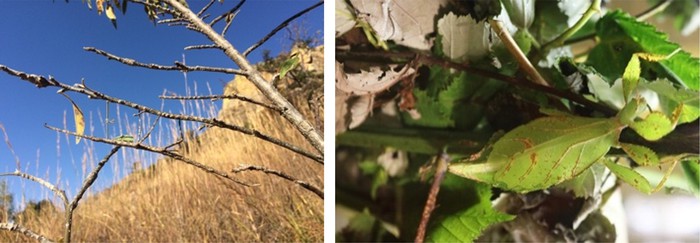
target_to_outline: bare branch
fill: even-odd
[[[205,5],[197,14],[197,16],[202,17],[203,19],[202,14],[205,12],[210,8],[208,7],[211,7],[216,0],[210,0],[210,2]]]
[[[261,171],[267,174],[272,174],[299,185],[305,189],[311,191],[322,199],[324,198],[323,190],[322,190],[311,184],[305,181],[299,180],[290,175],[280,171],[276,170],[269,169],[262,166],[252,165],[242,165],[231,172],[237,173],[245,171]]]
[[[124,64],[131,66],[141,67],[150,69],[172,71],[183,71],[185,72],[196,71],[217,72],[247,76],[245,72],[236,69],[202,66],[187,66],[178,62],[177,61],[175,66],[165,66],[157,64],[149,63],[144,63],[138,62],[133,59],[120,57],[96,48],[92,47],[84,47],[83,49],[87,51],[95,53],[106,57],[110,60],[115,60]]]
[[[217,46],[212,44],[207,44],[209,45],[193,45],[185,47],[184,50],[188,50],[203,49],[221,49]]]
[[[209,166],[203,164],[174,152],[162,148],[154,147],[138,143],[131,143],[117,140],[101,138],[92,136],[81,135],[71,131],[47,125],[44,126],[49,129],[60,132],[97,142],[132,148],[157,153],[178,160],[179,160],[196,167],[208,173],[224,178],[241,185],[246,186],[258,186],[255,184],[250,184],[237,180],[226,173]]]
[[[303,10],[292,16],[283,22],[274,29],[264,37],[256,43],[250,47],[242,53],[243,56],[247,56],[251,52],[260,46],[273,36],[279,31],[286,27],[290,22],[317,7],[321,6],[324,2],[323,0],[322,0],[317,3]]]
[[[162,95],[158,98],[165,99],[190,100],[196,100],[209,99],[213,100],[224,99],[236,99],[254,104],[259,105],[277,112],[282,112],[282,109],[247,97],[235,94],[230,95],[215,95],[193,96],[168,96]]]
[[[0,176],[16,176],[36,182],[45,187],[53,192],[63,201],[65,205],[68,205],[68,200],[66,196],[65,191],[62,190],[53,184],[43,179],[30,175],[31,174],[22,173],[19,171],[14,171],[16,172],[8,173],[4,173],[0,174]]]
[[[94,182],[96,180],[99,173],[104,166],[109,160],[122,146],[115,146],[98,164],[90,173],[85,179],[79,191],[74,198],[67,208],[66,218],[66,222],[65,226],[66,228],[64,238],[65,242],[71,242],[72,230],[72,226],[73,212],[78,205],[79,201],[80,201],[87,190]]]
[[[211,26],[205,23],[200,19],[190,10],[181,4],[176,0],[164,0],[178,11],[202,33],[206,35],[213,43],[221,47],[225,54],[241,68],[245,72],[249,74],[248,79],[272,102],[283,110],[281,115],[291,123],[306,139],[318,152],[323,153],[324,144],[323,139],[316,130],[289,101],[285,99],[273,85],[262,77],[259,71],[242,55],[223,37],[213,30]]]
[[[21,78],[35,84],[39,87],[53,86],[87,95],[90,98],[104,100],[130,107],[134,109],[170,119],[192,121],[199,122],[236,131],[259,138],[265,141],[272,143],[309,158],[323,165],[323,155],[315,155],[291,144],[274,137],[267,135],[256,130],[227,123],[221,120],[214,118],[206,118],[195,116],[184,115],[169,113],[158,110],[128,101],[112,97],[88,88],[81,84],[70,86],[60,82],[51,77],[47,80],[45,77],[14,70],[3,65],[0,65],[0,70],[7,72],[7,73]],[[289,113],[288,107],[282,107],[282,115]]]
[[[40,242],[45,243],[52,243],[53,241],[42,235],[34,232],[33,231],[15,223],[7,222],[9,223],[0,223],[0,230],[4,230],[17,232],[23,234]]]
[[[223,14],[219,16],[213,20],[209,23],[209,26],[213,27],[217,22],[233,14],[239,10],[246,1],[247,0],[241,0],[239,3],[230,10]]]

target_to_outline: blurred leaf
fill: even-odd
[[[507,12],[513,24],[517,26],[520,29],[525,29],[529,28],[532,24],[534,19],[535,13],[535,0],[503,0],[501,1]]]
[[[111,4],[107,4],[106,15],[107,18],[110,19],[110,20],[115,28],[115,29],[117,28],[116,15],[115,15],[112,7]]]
[[[481,235],[482,231],[492,225],[514,219],[515,216],[502,213],[493,209],[491,205],[491,187],[480,183],[476,186],[479,203],[469,208],[450,215],[438,222],[436,224],[429,233],[425,242],[471,242]]]
[[[358,16],[366,16],[366,20],[381,40],[393,40],[398,44],[420,50],[430,50],[431,43],[426,39],[426,35],[433,32],[435,24],[434,19],[440,9],[447,1],[443,0],[433,1],[389,1],[359,0],[350,0],[350,3],[355,7],[358,12]]]
[[[539,43],[546,43],[552,40],[565,31],[568,27],[567,22],[568,18],[557,5],[547,1],[535,1],[535,14],[533,23],[530,27],[529,31]]]
[[[98,14],[100,14],[101,15],[104,10],[104,4],[105,0],[96,0],[96,3],[95,3],[97,10]],[[91,0],[87,0],[89,1]]]
[[[697,157],[691,159],[685,160],[680,163],[686,176],[688,180],[689,187],[696,195],[700,194],[700,162]]]
[[[355,17],[354,15],[345,1],[346,0],[335,0],[335,32],[336,32],[335,36],[338,37],[342,35],[351,29],[356,25]]]
[[[441,41],[443,53],[452,60],[458,62],[462,62],[466,60],[476,60],[488,54],[490,50],[489,30],[483,21],[478,23],[469,16],[457,16],[451,12],[440,19],[437,22],[438,34],[442,36]]]
[[[285,77],[288,71],[292,70],[297,66],[298,66],[300,62],[300,58],[298,57],[298,53],[295,53],[289,57],[290,58],[286,60],[281,64],[280,69],[279,77],[281,78]]]
[[[680,124],[694,121],[700,117],[700,97],[696,91],[694,91],[682,88],[676,88],[668,79],[660,79],[652,82],[642,82],[640,85],[645,88],[653,91],[658,94],[660,101],[660,106],[662,110],[667,116],[671,116],[673,111],[680,105],[683,104],[682,110],[678,122]]]

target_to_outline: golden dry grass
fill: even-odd
[[[243,172],[235,176],[243,180],[260,184],[256,187],[245,187],[225,181],[187,164],[167,159],[162,159],[150,167],[134,172],[112,187],[82,201],[75,213],[73,232],[73,240],[83,242],[125,241],[130,242],[156,241],[161,242],[298,241],[323,241],[323,200],[291,182],[257,172]],[[199,143],[186,152],[186,156],[222,171],[229,172],[240,164],[260,165],[285,172],[323,189],[323,166],[292,152],[251,136],[219,128],[210,128],[198,137]],[[239,104],[240,111],[228,113],[224,119],[235,124],[246,124],[262,132],[285,140],[310,151],[315,151],[285,119],[270,111],[256,109],[248,104]],[[38,215],[26,215],[16,221],[18,223],[56,240],[62,238],[64,225],[63,208],[53,212],[43,212]],[[304,96],[291,91],[287,95],[306,117],[313,121],[313,113],[319,114],[322,122],[323,110],[311,111]],[[0,242],[33,241],[17,233],[0,231]],[[322,86],[317,86],[314,92],[322,92]]]

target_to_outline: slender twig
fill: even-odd
[[[562,33],[557,37],[551,41],[542,45],[541,52],[544,56],[550,49],[558,47],[565,43],[566,40],[573,35],[585,25],[588,21],[595,13],[599,13],[601,10],[600,6],[601,4],[601,0],[593,0],[590,6],[582,16],[573,26]]]
[[[236,99],[257,105],[261,106],[274,111],[282,112],[282,109],[247,97],[235,94],[229,95],[214,95],[192,96],[168,96],[162,95],[158,97],[161,99],[165,99],[188,100],[196,100],[209,99],[213,100],[224,99]]]
[[[202,14],[208,10],[213,4],[216,0],[210,0],[209,3],[206,4],[197,14],[197,16],[202,17]]]
[[[88,88],[81,84],[70,86],[60,82],[51,77],[48,79],[42,76],[33,74],[29,74],[9,68],[0,64],[0,70],[4,71],[11,75],[15,76],[34,84],[39,87],[53,86],[87,95],[90,98],[104,100],[130,107],[137,110],[170,119],[199,122],[239,132],[256,137],[268,142],[272,143],[309,158],[319,163],[323,164],[323,156],[315,155],[289,143],[261,132],[254,129],[244,127],[227,123],[219,119],[176,114],[165,112],[125,100],[115,98]],[[284,108],[280,108],[283,110],[282,115],[289,111]]]
[[[490,19],[489,23],[491,27],[509,51],[515,58],[518,61],[520,69],[526,73],[530,78],[534,82],[540,85],[545,86],[550,86],[546,80],[542,76],[527,58],[526,56],[518,46],[514,39],[509,34],[506,29],[500,21],[494,19]]]
[[[238,11],[246,1],[247,0],[241,0],[240,2],[231,9],[225,13],[216,17],[216,18],[211,21],[208,25],[212,27],[219,21]]]
[[[317,131],[285,97],[274,87],[272,83],[265,80],[257,69],[250,63],[248,59],[237,51],[230,42],[213,30],[211,26],[205,23],[190,10],[181,4],[176,0],[164,0],[180,13],[194,26],[195,26],[215,44],[221,47],[225,54],[245,72],[249,74],[248,79],[274,104],[283,110],[281,115],[293,125],[318,152],[323,153],[324,144],[323,139]]]
[[[317,3],[303,10],[292,16],[283,22],[274,29],[264,37],[256,43],[247,49],[242,53],[243,56],[247,56],[249,54],[254,50],[260,46],[273,36],[279,31],[286,27],[290,22],[317,7],[321,6],[324,2],[323,0],[322,0]]]
[[[165,24],[182,23],[186,21],[180,18],[171,18],[173,19],[169,19],[159,20],[155,23],[160,24]]]
[[[406,60],[407,62],[416,58],[418,62],[424,65],[438,65],[459,70],[500,81],[513,85],[539,91],[553,96],[567,99],[600,112],[608,116],[614,116],[617,112],[608,106],[591,101],[582,96],[566,90],[559,90],[552,87],[540,85],[530,82],[525,82],[517,78],[490,71],[469,66],[468,64],[458,63],[424,54],[419,54],[411,52],[337,52],[336,57],[341,59],[345,58],[352,59],[367,59],[376,60],[385,58],[394,62],[397,58]]]
[[[178,63],[174,66],[166,66],[157,64],[149,63],[142,63],[137,61],[133,59],[120,57],[99,49],[92,47],[84,47],[83,49],[87,51],[95,53],[106,57],[110,60],[115,60],[124,64],[131,66],[141,67],[150,69],[172,71],[184,71],[186,72],[195,71],[218,72],[230,74],[234,74],[246,76],[246,72],[240,70],[228,68],[224,68],[203,66],[188,66],[181,64],[177,65]]]
[[[25,235],[40,242],[45,243],[52,243],[53,241],[44,236],[24,227],[18,224],[9,222],[7,223],[0,223],[0,230],[4,230],[17,232]]]
[[[217,46],[212,44],[208,44],[206,45],[193,45],[185,47],[184,50],[188,50],[205,49],[221,49]]]
[[[92,136],[78,134],[71,131],[47,125],[45,125],[46,128],[63,133],[83,138],[89,140],[97,142],[126,147],[157,153],[171,158],[177,160],[179,160],[196,167],[208,173],[215,175],[244,186],[258,186],[255,184],[249,184],[236,179],[226,173],[191,159],[183,156],[180,154],[167,150],[164,148],[154,147],[137,143],[131,143],[117,140],[101,138]]]
[[[64,239],[65,242],[71,242],[72,231],[73,213],[77,207],[79,202],[82,198],[85,193],[91,186],[97,178],[99,173],[104,166],[109,160],[122,146],[115,146],[98,164],[90,173],[84,180],[82,185],[79,191],[74,198],[70,203],[66,210],[66,219]]]
[[[422,215],[415,240],[415,242],[420,243],[424,242],[425,238],[425,234],[430,217],[433,210],[434,210],[438,194],[440,189],[440,185],[443,180],[448,167],[448,163],[450,159],[446,152],[441,152],[436,158],[437,162],[437,166],[434,177],[424,209]]]
[[[239,10],[228,16],[227,15],[226,24],[223,29],[221,33],[221,36],[225,36],[227,32],[233,21],[233,20],[237,15],[240,10]]]
[[[305,189],[310,191],[318,196],[322,199],[324,198],[323,190],[313,185],[308,182],[297,179],[292,176],[280,171],[276,170],[269,169],[262,166],[254,165],[241,165],[231,172],[237,173],[245,171],[261,171],[267,174],[272,174],[289,181],[295,183],[299,185]]]
[[[655,15],[664,11],[673,1],[674,0],[664,0],[666,1],[662,1],[643,12],[637,15],[636,18],[639,21],[645,21],[649,18]]]
[[[17,171],[9,173],[4,173],[0,174],[0,176],[16,176],[36,182],[45,187],[53,192],[62,200],[65,205],[68,205],[68,200],[66,196],[65,191],[62,190],[53,184],[43,179],[30,175],[31,174],[21,173],[20,171]]]

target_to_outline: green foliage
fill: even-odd
[[[597,22],[596,33],[601,42],[590,52],[587,63],[592,66],[609,80],[614,80],[621,76],[628,62],[634,53],[643,52],[658,55],[671,56],[667,59],[662,61],[658,64],[650,64],[650,69],[657,73],[660,77],[664,77],[697,91],[700,85],[700,73],[696,72],[700,69],[700,60],[691,56],[686,51],[677,51],[681,48],[676,44],[669,41],[666,34],[658,31],[655,27],[645,23],[639,22],[627,13],[618,10],[607,14]],[[655,77],[644,77],[650,79],[655,79]]]
[[[691,159],[682,161],[681,165],[686,176],[688,180],[689,187],[696,195],[700,195],[700,162],[698,158]]]
[[[482,184],[476,184],[475,188],[477,193],[478,203],[466,209],[457,212],[450,215],[436,223],[428,236],[427,241],[432,242],[471,242],[481,235],[482,231],[491,225],[512,220],[515,216],[499,212],[492,208],[490,199],[492,194],[489,186]]]

